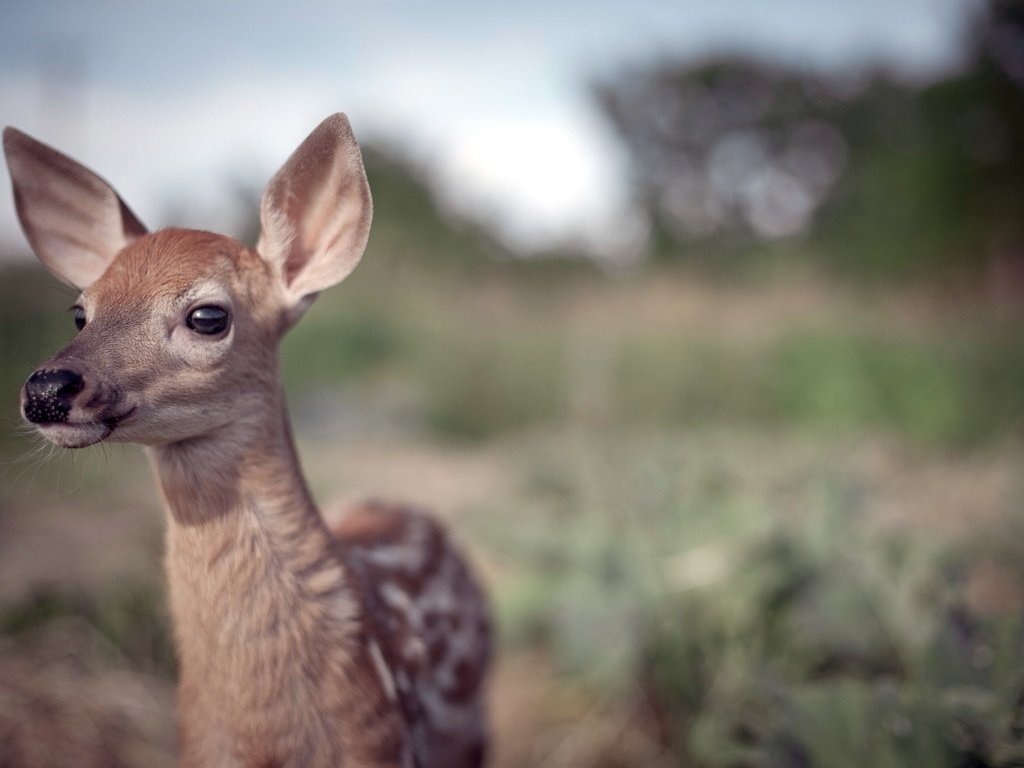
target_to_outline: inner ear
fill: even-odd
[[[261,236],[257,249],[263,258],[276,267],[295,307],[312,300],[316,293],[343,280],[357,265],[366,246],[372,217],[372,202],[359,148],[346,117],[339,113],[326,118],[298,148],[269,182],[261,202]]]
[[[16,208],[21,226],[33,250],[45,266],[58,277],[82,290],[99,278],[119,251],[147,231],[143,225],[110,185],[98,175],[69,157],[9,126],[3,133],[4,149],[11,175]]]

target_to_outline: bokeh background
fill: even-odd
[[[1011,0],[707,1],[432,2],[149,3],[36,1],[5,4],[0,25],[0,119],[55,145],[108,177],[147,224],[214,228],[254,242],[261,186],[320,118],[344,109],[363,144],[377,215],[365,261],[345,284],[325,293],[284,344],[286,382],[307,476],[323,502],[377,496],[427,504],[446,520],[487,581],[501,626],[501,649],[492,692],[497,766],[781,766],[1022,766],[1024,758],[1024,5]],[[71,454],[52,451],[19,424],[17,390],[31,369],[71,337],[73,294],[36,266],[19,234],[6,182],[0,195],[0,767],[174,765],[173,662],[160,568],[163,520],[141,450],[106,445]]]

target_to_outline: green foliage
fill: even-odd
[[[165,611],[161,592],[156,584],[138,584],[131,587],[116,587],[100,594],[50,588],[39,589],[12,603],[0,607],[0,637],[13,646],[27,651],[45,641],[50,632],[62,642],[71,637],[76,638],[76,646],[72,651],[90,657],[82,661],[99,661],[169,678],[174,677],[176,664],[169,623]],[[65,625],[70,622],[74,628]]]
[[[659,610],[665,618],[652,639],[646,666],[653,685],[689,727],[679,730],[679,750],[707,766],[788,765],[826,766],[863,765],[996,765],[1017,738],[1008,726],[1018,697],[1024,689],[1024,628],[1019,617],[977,618],[960,603],[957,579],[944,574],[943,557],[915,550],[908,542],[874,541],[861,531],[828,528],[831,544],[823,546],[796,529],[775,534],[784,541],[750,542],[747,556],[755,562],[711,589],[680,595]],[[899,557],[890,557],[895,542],[901,551]],[[739,603],[723,612],[720,602]]]
[[[660,423],[666,420],[685,423],[751,419],[759,422],[770,417],[773,409],[768,388],[767,371],[760,354],[743,347],[730,347],[721,343],[668,339],[633,339],[625,341],[618,351],[614,373],[612,410],[618,421]]]
[[[464,439],[488,438],[505,431],[559,420],[563,413],[564,381],[559,340],[542,335],[524,334],[500,335],[479,339],[469,337],[456,344],[451,343],[452,336],[423,348],[422,366],[414,372],[425,401],[424,416],[426,426],[440,436]]]
[[[348,291],[342,300],[315,304],[297,328],[286,337],[282,345],[282,364],[287,386],[300,389],[311,384],[340,383],[367,376],[393,360],[401,351],[402,331],[395,316],[379,304]]]
[[[485,266],[489,260],[507,258],[508,252],[485,226],[446,210],[429,181],[428,173],[392,147],[363,146],[364,163],[374,199],[374,226],[366,256],[366,266],[370,271],[385,270],[393,274],[395,269],[410,263],[436,270],[454,269],[465,271]]]
[[[833,199],[824,208],[816,237],[834,264],[850,275],[877,275],[909,279],[927,277],[950,280],[1019,262],[1013,252],[1024,239],[1020,201],[1024,192],[1024,147],[1018,139],[1024,126],[1024,89],[983,52],[976,52],[965,71],[922,88],[901,86],[877,74],[850,107],[850,120],[862,127],[852,142],[847,174]]]
[[[732,422],[800,423],[835,432],[879,429],[907,436],[924,444],[960,445],[995,439],[1020,429],[1024,421],[1019,393],[1024,385],[1024,345],[1011,334],[930,340],[886,338],[864,332],[840,330],[807,331],[794,329],[762,348],[678,341],[628,341],[620,348],[615,376],[613,411],[623,423],[681,423]]]
[[[283,343],[283,368],[287,386],[298,397],[340,386],[369,392],[386,380],[401,380],[413,421],[440,438],[480,440],[538,425],[566,423],[577,417],[579,389],[596,388],[596,416],[617,426],[716,423],[799,424],[836,434],[883,430],[928,445],[958,446],[989,443],[1024,429],[1024,348],[1019,321],[965,325],[951,333],[935,331],[916,335],[879,331],[859,323],[785,327],[763,341],[671,336],[626,321],[620,333],[606,339],[583,339],[548,309],[579,280],[579,274],[517,274],[500,267],[476,287],[442,274],[426,277],[414,269],[386,279],[377,272],[359,273],[316,303]],[[26,375],[74,333],[64,310],[74,298],[38,268],[9,269],[0,283],[0,310],[4,331],[0,351],[7,426],[0,451],[26,452],[26,442],[14,438],[19,424],[17,393]],[[494,293],[511,306],[497,312],[474,295],[477,290]],[[547,312],[550,322],[535,322],[534,312]]]
[[[872,340],[833,335],[799,334],[783,340],[776,352],[773,388],[781,416],[832,426],[869,424],[896,429],[920,440],[928,441],[954,438],[967,427],[960,422],[966,416],[956,364],[947,358],[942,349],[931,349],[924,345]]]
[[[74,325],[67,309],[74,301],[75,294],[73,290],[59,284],[52,276],[35,266],[5,268],[0,275],[0,456],[9,455],[12,448],[23,448],[9,439],[20,422],[18,393],[22,384],[38,363],[49,355],[74,334]]]
[[[833,427],[868,425],[893,430],[925,443],[964,444],[997,437],[1017,429],[1023,423],[1020,399],[1015,395],[1024,384],[1024,347],[1016,337],[995,335],[982,339],[949,339],[927,343],[831,334],[796,334],[784,340],[777,349],[773,370],[773,394],[780,417]]]
[[[962,44],[964,64],[958,72],[941,74],[929,83],[909,82],[881,69],[826,74],[746,56],[714,56],[700,61],[656,60],[646,67],[625,70],[595,87],[596,100],[629,153],[636,199],[650,220],[655,257],[687,261],[705,269],[735,271],[765,251],[749,247],[751,242],[806,239],[816,247],[805,252],[839,274],[860,279],[926,280],[961,287],[998,273],[1019,282],[1024,228],[1024,94],[1017,53],[1024,44],[1024,21],[1016,4],[994,0],[979,7]]]
[[[805,213],[795,209],[818,206],[830,188],[845,159],[846,143],[837,125],[846,98],[827,78],[771,62],[731,56],[713,56],[697,62],[658,60],[645,69],[628,69],[595,87],[598,103],[629,153],[636,196],[651,222],[655,256],[663,259],[682,258],[707,266],[734,261],[756,240],[800,233]]]
[[[964,581],[979,554],[1018,572],[1023,532],[1014,528],[974,549],[868,530],[868,489],[811,458],[785,489],[743,494],[744,476],[757,473],[756,460],[731,468],[732,442],[715,443],[716,429],[748,434],[788,430],[819,437],[884,435],[921,449],[965,449],[1024,434],[1024,335],[1019,317],[910,328],[860,315],[786,319],[767,332],[720,333],[715,322],[660,325],[624,312],[613,321],[572,308],[580,297],[613,313],[625,287],[568,258],[534,262],[513,260],[492,233],[445,210],[423,172],[391,150],[369,147],[365,155],[378,215],[365,263],[344,285],[324,295],[283,343],[283,371],[293,400],[328,389],[360,407],[397,388],[406,419],[433,441],[508,439],[522,475],[522,490],[462,519],[501,573],[494,599],[505,644],[549,649],[561,673],[617,701],[644,693],[681,763],[705,766],[1024,766],[1024,630],[1019,617],[974,615],[965,604]],[[879,73],[854,88],[803,72],[728,60],[656,71],[657,82],[625,78],[618,118],[644,122],[628,139],[646,177],[638,179],[662,257],[707,258],[718,272],[757,258],[777,262],[822,258],[845,275],[910,277],[984,268],[988,241],[1012,261],[1021,237],[1021,91],[983,51],[976,51],[967,70],[927,86],[901,84]],[[755,136],[772,162],[836,159],[844,171],[821,199],[807,245],[762,245],[739,197],[727,199],[716,236],[685,233],[661,198],[684,171],[712,161],[720,139]],[[0,638],[24,652],[61,633],[84,639],[84,652],[108,663],[171,677],[174,663],[164,609],[155,590],[145,585],[92,595],[43,590],[0,608]],[[24,454],[27,442],[15,439],[18,389],[27,374],[74,333],[65,310],[75,295],[36,266],[0,275],[0,455]],[[76,467],[76,500],[94,495],[110,459],[101,449]],[[689,291],[652,291],[653,282],[635,284],[656,302],[685,301]],[[22,471],[8,462],[4,497],[8,501]],[[660,289],[680,276],[663,268]],[[734,193],[751,179],[732,179]]]
[[[903,533],[870,531],[864,524],[864,494],[851,480],[824,468],[803,480],[806,513],[798,516],[751,501],[740,492],[741,476],[725,470],[714,483],[698,483],[713,467],[694,467],[678,442],[586,433],[587,452],[575,454],[562,443],[529,459],[524,470],[530,501],[513,515],[489,514],[480,535],[504,562],[520,567],[498,599],[507,639],[514,644],[541,642],[553,651],[564,674],[624,697],[638,683],[657,710],[681,763],[705,766],[1003,766],[1021,754],[1021,702],[1024,695],[1024,623],[1021,616],[981,615],[966,607],[964,585],[974,561],[969,549]]]
[[[1018,322],[959,328],[956,333],[910,336],[832,324],[812,331],[795,326],[762,343],[715,339],[674,338],[630,326],[627,333],[602,341],[599,356],[590,360],[585,345],[566,329],[534,327],[523,315],[511,322],[498,315],[480,314],[477,306],[453,302],[452,286],[445,280],[378,283],[356,278],[335,297],[316,306],[284,343],[286,382],[298,393],[345,382],[370,387],[383,375],[396,375],[412,393],[419,422],[432,434],[445,438],[479,440],[541,424],[563,423],[572,418],[574,392],[582,383],[600,388],[602,418],[623,427],[640,424],[795,423],[837,434],[881,430],[927,445],[959,446],[990,442],[1024,429],[1024,348]],[[531,278],[508,277],[503,290],[532,294]]]

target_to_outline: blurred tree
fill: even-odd
[[[834,269],[863,276],[989,276],[1024,287],[1024,4],[1010,0],[992,0],[967,29],[962,68],[927,84],[908,83],[881,69],[832,76],[742,57],[720,57],[693,63],[661,61],[646,69],[629,71],[596,86],[598,104],[620,135],[630,157],[636,196],[651,221],[653,254],[658,258],[715,258],[748,251],[753,242],[807,238]]]
[[[426,171],[400,153],[378,145],[363,146],[364,161],[374,200],[375,220],[369,246],[374,255],[372,261],[381,263],[382,268],[391,269],[396,262],[414,262],[432,269],[456,268],[464,270],[485,265],[489,260],[507,258],[510,252],[486,226],[459,214],[445,204],[428,180]]]
[[[972,25],[966,39],[964,64],[960,71],[922,87],[896,85],[891,77],[877,73],[851,104],[848,122],[851,151],[849,171],[823,215],[818,232],[823,247],[846,271],[913,276],[928,272],[948,276],[986,277],[1024,290],[1024,21],[1020,4],[996,1]]]
[[[626,145],[632,164],[636,193],[651,222],[656,256],[673,256],[695,244],[716,247],[750,243],[751,239],[790,236],[804,232],[813,213],[831,190],[846,161],[846,140],[835,123],[841,93],[827,80],[795,69],[737,57],[719,57],[693,64],[661,62],[649,70],[631,71],[597,87],[598,100]]]
[[[374,201],[374,221],[368,249],[372,255],[360,269],[360,273],[372,270],[393,273],[396,267],[415,264],[432,269],[454,268],[464,270],[509,257],[509,252],[488,227],[456,212],[446,206],[428,180],[428,172],[397,150],[369,142],[362,146],[363,158]],[[233,228],[244,243],[256,244],[260,230],[258,201],[263,188],[243,181],[234,184],[235,208],[243,212],[240,223]],[[176,217],[187,221],[186,215]]]

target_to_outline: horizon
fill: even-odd
[[[231,189],[239,183],[261,187],[314,126],[331,111],[348,112],[360,142],[394,147],[428,170],[436,193],[455,210],[490,225],[514,247],[536,248],[577,241],[590,248],[628,249],[637,236],[622,151],[588,94],[588,86],[603,76],[662,57],[689,58],[739,52],[838,72],[880,64],[909,78],[931,78],[953,68],[974,0],[901,0],[824,8],[807,0],[779,0],[769,5],[751,0],[678,6],[648,0],[624,8],[610,2],[564,4],[555,9],[536,1],[482,7],[455,0],[423,7],[390,0],[359,9],[307,0],[283,8],[266,0],[247,5],[244,17],[226,5],[207,6],[191,0],[169,8],[106,0],[86,5],[51,1],[14,7],[0,36],[0,119],[67,153],[109,180],[149,226],[165,226],[184,212],[189,226],[222,228],[234,215]],[[0,185],[0,246],[4,253],[27,254],[7,184]]]

